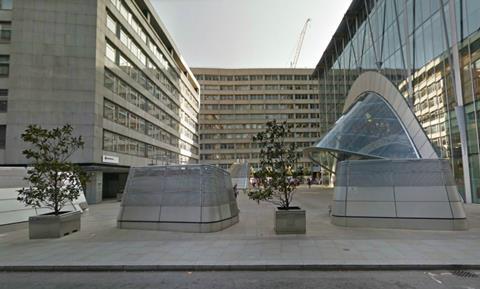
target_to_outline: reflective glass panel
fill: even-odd
[[[382,97],[377,94],[372,92],[368,92],[361,96],[353,106],[336,122],[334,127],[314,146],[321,149],[344,152],[359,155],[392,159],[399,159],[418,158],[416,151],[412,144],[399,119]]]

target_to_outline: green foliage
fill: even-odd
[[[294,180],[299,173],[293,169],[297,161],[294,142],[286,143],[285,139],[291,135],[288,125],[284,122],[279,124],[275,121],[267,122],[267,127],[265,131],[257,134],[252,140],[260,146],[260,168],[255,174],[259,181],[258,187],[248,193],[250,198],[257,201],[267,201],[284,208],[289,208],[293,197],[296,186]]]
[[[69,157],[78,149],[83,147],[84,143],[81,136],[77,137],[72,136],[73,129],[71,125],[67,124],[62,127],[49,130],[36,125],[30,125],[21,136],[24,141],[30,144],[30,147],[22,152],[27,159],[32,161],[32,167],[28,169],[28,175],[25,179],[29,181],[30,187],[19,190],[18,200],[23,202],[27,205],[35,208],[46,207],[52,209],[55,215],[58,215],[67,202],[72,201],[79,197],[82,190],[82,184],[88,180],[86,173],[78,166],[68,161]]]

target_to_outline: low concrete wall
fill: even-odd
[[[38,215],[50,212],[52,210],[45,208],[41,208],[35,209],[31,207],[27,207],[21,202],[17,200],[19,189],[29,186],[28,182],[24,179],[27,175],[27,168],[23,167],[0,167],[0,225],[5,225],[28,221],[29,217]],[[63,210],[74,211],[78,210],[82,211],[80,204],[87,206],[84,194],[81,194],[79,198],[72,203],[65,206]]]

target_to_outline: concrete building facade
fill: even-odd
[[[149,0],[0,0],[0,164],[7,166],[28,165],[21,152],[25,147],[20,136],[28,124],[36,124],[49,128],[61,126],[67,123],[74,125],[74,133],[83,136],[86,146],[71,159],[92,173],[92,179],[87,186],[86,195],[88,203],[96,203],[107,197],[113,197],[122,190],[130,166],[141,166],[150,164],[197,163],[199,158],[197,119],[199,108],[199,86],[155,11]]]
[[[310,79],[313,69],[229,69],[207,68],[191,68],[202,87],[201,106],[199,122],[200,145],[201,151],[201,162],[205,164],[212,164],[227,168],[237,161],[248,161],[253,169],[257,168],[259,164],[259,149],[251,139],[257,133],[264,130],[266,122],[270,120],[285,121],[289,124],[292,132],[290,141],[295,142],[298,152],[298,165],[310,171],[312,167],[311,161],[303,155],[303,149],[312,145],[320,135],[320,125],[318,81]]]

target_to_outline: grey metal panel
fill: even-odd
[[[221,216],[220,212],[221,210],[219,206],[215,206],[213,207],[202,207],[201,210],[202,210],[201,215],[201,222],[207,222],[218,221],[222,219]]]
[[[159,223],[156,229],[159,230],[169,231],[186,232],[201,232],[201,224],[199,223]]]
[[[196,206],[201,207],[201,194],[197,191],[179,191],[175,192],[169,191],[171,192],[163,192],[161,200],[161,206]]]
[[[360,187],[352,186],[348,188],[348,192],[347,199],[350,205],[350,201],[366,201],[393,202],[395,198],[394,197],[393,186],[370,186]]]
[[[447,192],[445,186],[399,186],[395,188],[395,198],[397,202],[407,201],[414,202],[422,202],[426,201],[435,202],[448,202],[449,200],[447,196]]]
[[[230,210],[230,205],[228,204],[220,204],[220,214],[223,219],[226,219],[232,216],[232,212]]]
[[[347,207],[346,216],[358,216],[379,217],[395,217],[395,202],[352,202],[347,202]]]
[[[156,207],[136,206],[128,206],[126,207],[122,207],[123,213],[122,220],[129,221],[157,221],[159,220],[160,212],[160,207]]]
[[[338,172],[334,175],[336,176],[335,181],[335,186],[344,186],[344,187],[348,186],[348,178],[346,173],[338,173]],[[338,167],[337,168],[338,170]]]
[[[155,205],[160,206],[162,203],[162,194],[157,193],[153,193],[141,192],[143,193],[129,194],[125,194],[123,195],[122,206],[153,206]]]
[[[404,173],[425,172],[441,172],[439,161],[434,159],[422,159],[420,160],[391,160],[391,171],[395,173]]]
[[[340,216],[345,216],[346,211],[345,210],[345,202],[343,201],[333,201],[332,204],[332,210],[331,214],[333,215]]]
[[[453,213],[453,217],[456,218],[466,218],[466,215],[464,210],[464,206],[462,202],[451,202],[450,205]]]
[[[230,175],[224,170],[210,165],[177,165],[175,166],[156,166],[133,168],[130,171],[122,202],[121,211],[118,218],[119,224],[133,215],[137,221],[151,221],[158,222],[157,230],[191,231],[200,232],[200,227],[197,223],[219,222],[230,219],[238,215],[238,207],[233,192]],[[142,209],[149,215],[142,218]],[[187,226],[186,223],[194,223],[197,225]],[[130,229],[135,225],[129,225]],[[217,226],[211,226],[214,230]],[[130,207],[136,208],[131,211]],[[162,225],[166,223],[170,225]]]
[[[117,224],[118,228],[123,229],[127,229],[146,230],[157,230],[158,228],[158,223],[150,222],[126,222],[118,221]]]
[[[337,179],[340,175],[342,177],[346,177],[347,175],[347,171],[350,163],[348,162],[350,161],[341,161],[343,162],[338,162],[336,167],[336,171]]]
[[[463,202],[462,198],[460,195],[456,186],[446,186],[446,188],[449,200],[451,201],[449,202]]]
[[[443,184],[443,174],[440,172],[432,172],[424,171],[426,172],[404,173],[397,173],[393,174],[393,183],[396,187],[401,186],[406,186],[410,187],[415,186],[434,186]]]
[[[346,199],[347,187],[345,186],[338,186],[338,185],[334,187],[334,189],[333,200],[338,201],[343,201]]]
[[[444,182],[445,187],[446,186],[456,186],[456,184],[453,173],[451,171],[449,166],[448,169],[449,170],[442,170]]]
[[[218,191],[204,191],[202,194],[202,206],[213,206],[218,204],[222,202],[219,200],[221,197],[219,193],[218,195]]]
[[[173,168],[165,171],[165,175],[163,181],[165,182],[164,191],[167,192],[171,192],[188,191],[193,192],[198,191],[201,184],[201,178],[199,178],[200,174],[200,168],[190,167],[192,168],[186,168],[182,169],[182,168],[177,169]]]
[[[160,217],[161,222],[193,222],[198,223],[202,222],[201,215],[201,206],[184,206],[186,207],[178,206],[165,206],[161,208]]]
[[[448,202],[396,202],[397,215],[398,217],[409,218],[453,218],[452,213]]]
[[[332,204],[333,215],[342,216],[346,205],[348,215],[342,220],[332,219],[333,223],[348,226],[388,227],[393,228],[436,229],[466,229],[466,222],[455,224],[453,222],[454,218],[465,218],[463,203],[454,184],[449,162],[442,159],[411,159],[407,160],[351,160],[347,162],[349,168],[341,178],[349,181],[353,176],[362,181],[354,181],[362,185],[351,186],[340,186],[335,189],[334,200]],[[392,184],[383,187],[375,186],[376,178],[369,177],[383,171],[383,179],[391,172]],[[343,197],[345,190],[347,201],[337,200]],[[379,184],[384,184],[384,181],[378,178]],[[391,201],[385,203],[386,198]],[[363,180],[361,174],[365,174]],[[395,192],[394,198],[391,192]],[[388,190],[388,194],[383,193]]]
[[[380,172],[377,171],[359,168],[355,168],[355,171],[350,174],[348,178],[348,186],[367,186],[371,187],[376,186],[391,186],[392,182],[392,178],[390,170],[388,172],[389,167],[387,168],[381,167],[387,170]]]

